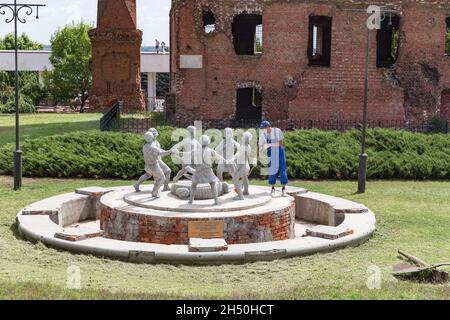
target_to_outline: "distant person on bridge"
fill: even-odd
[[[166,45],[164,41],[161,43],[161,50],[162,54],[165,54],[166,52]]]

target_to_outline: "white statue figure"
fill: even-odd
[[[227,160],[232,159],[235,153],[239,147],[239,143],[233,139],[233,129],[227,127],[224,131],[225,140],[224,138],[215,149],[219,154]],[[223,173],[227,172],[231,174],[234,169],[232,164],[223,163],[219,163],[217,169],[217,176],[220,181],[224,181],[223,177]]]
[[[151,132],[147,132],[144,136],[146,143],[143,148],[144,159],[145,163],[145,174],[140,177],[140,178],[134,186],[136,192],[140,192],[140,185],[145,181],[149,179],[153,176],[155,181],[152,193],[153,198],[159,197],[159,191],[165,180],[165,176],[163,170],[160,165],[159,161],[160,157],[170,155],[173,151],[166,151],[162,150],[156,146],[154,136]]]
[[[193,175],[190,193],[190,197],[189,204],[193,204],[198,183],[209,183],[211,187],[211,191],[214,196],[214,201],[216,205],[219,203],[216,185],[219,182],[213,171],[212,166],[213,162],[227,162],[224,158],[217,153],[214,149],[209,148],[209,145],[211,142],[209,137],[203,134],[200,138],[201,149],[198,149],[193,152],[190,152],[190,154],[197,153],[200,158],[201,156],[201,163],[197,164],[196,165],[194,170],[192,167],[187,166],[186,169],[189,172],[193,172]]]
[[[182,168],[177,174],[173,180],[176,184],[181,178],[189,173],[192,174],[192,170],[191,169],[195,168],[195,151],[201,148],[200,144],[195,137],[196,133],[196,128],[193,126],[189,126],[187,129],[189,135],[180,142],[173,147],[172,146],[172,150],[176,150],[180,152],[190,156],[182,156]]]
[[[164,173],[165,177],[165,179],[163,191],[170,191],[169,184],[170,183],[171,171],[170,167],[163,161],[161,157],[159,157],[158,161],[160,166]],[[159,133],[156,128],[150,128],[148,131],[152,133],[154,137],[154,143],[157,148],[161,149],[161,145],[157,139],[159,135]]]
[[[243,144],[238,147],[238,151],[230,161],[233,162],[233,168],[232,177],[236,192],[238,193],[238,197],[240,200],[244,200],[244,195],[249,195],[249,181],[248,177],[250,172],[250,165],[249,165],[251,153],[251,146],[250,144],[253,137],[250,132],[245,132],[243,136]]]

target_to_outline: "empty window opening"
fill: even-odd
[[[214,32],[215,30],[215,26],[216,20],[213,12],[209,10],[205,10],[207,11],[203,11],[203,24],[204,32],[208,34]]]
[[[256,88],[243,88],[237,89],[236,100],[236,120],[262,120],[262,103],[263,99],[261,90]]]
[[[233,42],[236,54],[241,55],[253,55],[262,53],[262,43],[263,35],[262,16],[254,14],[240,14],[234,18],[232,28],[233,38]]]
[[[394,65],[398,58],[400,42],[400,18],[395,15],[388,15],[381,23],[381,28],[377,32],[377,68],[389,68]]]
[[[263,39],[262,37],[263,31],[262,24],[255,26],[255,35],[254,46],[255,44],[254,53],[257,54],[261,54],[262,52]]]
[[[310,16],[309,25],[309,40],[308,51],[309,65],[314,66],[322,66],[329,67],[331,59],[331,39],[332,31],[331,27],[332,23],[332,18],[325,16]]]
[[[447,17],[446,20],[446,35],[445,50],[445,54],[448,56],[450,56],[450,17]]]

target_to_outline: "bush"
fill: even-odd
[[[32,101],[28,98],[22,95],[20,95],[19,100],[19,112],[22,113],[35,113],[36,109]],[[0,105],[0,113],[9,114],[15,113],[15,97],[14,95],[10,95],[10,96],[4,105]]]
[[[442,118],[438,116],[433,116],[428,120],[429,131],[433,133],[447,133],[449,129],[448,127],[448,123],[447,119]]]
[[[114,133],[93,132],[79,132],[24,141],[22,148],[24,152],[24,174],[29,176],[52,177],[117,178],[122,179],[136,178],[143,173],[143,158],[142,153],[143,135]],[[431,179],[450,179],[450,136],[442,134],[417,134],[408,132],[382,129],[370,129],[368,133],[367,141],[368,163],[368,178]],[[308,179],[356,179],[358,170],[358,156],[360,148],[360,131],[353,131],[345,133],[300,130],[286,133],[286,141],[288,173],[291,178]],[[0,148],[0,173],[11,174],[13,170],[12,157],[13,144]],[[160,127],[160,139],[162,148],[169,149],[173,144],[170,138],[173,127]],[[169,156],[165,159],[174,172],[180,169],[180,165],[174,165]],[[258,170],[252,171],[258,175]]]

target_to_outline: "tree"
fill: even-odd
[[[45,94],[40,86],[38,72],[19,71],[20,87],[21,94],[27,101],[31,101],[37,105]],[[14,72],[10,72],[0,71],[0,104],[6,104],[14,94],[14,90],[13,89],[15,81],[15,76]],[[42,50],[44,45],[33,41],[25,34],[23,34],[18,37],[18,50]],[[0,50],[15,50],[14,39],[14,34],[7,34],[4,38],[0,38]]]
[[[18,41],[18,50],[41,50],[43,49],[43,45],[39,43],[32,41],[24,32],[22,35],[18,36],[17,43]],[[0,49],[5,50],[13,50],[15,49],[14,42],[14,34],[11,33],[6,35],[3,39],[0,39]]]
[[[157,73],[156,82],[156,93],[157,97],[163,97],[170,92],[170,78],[169,73]]]
[[[60,102],[71,103],[75,100],[80,99],[80,112],[83,113],[86,101],[89,97],[89,93],[92,83],[92,77],[90,69],[91,49],[91,45],[88,33],[92,27],[88,24],[81,22],[77,24],[73,23],[59,30],[52,36],[51,41],[52,52],[50,60],[53,66],[53,71],[45,73],[45,79],[46,85],[54,99]]]

